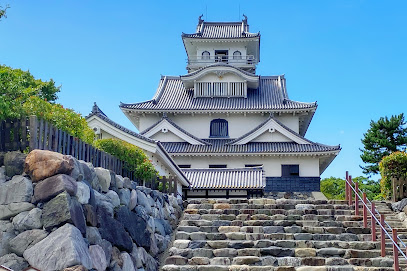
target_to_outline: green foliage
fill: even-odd
[[[393,116],[389,119],[387,117],[381,118],[376,122],[372,121],[370,123],[370,129],[364,135],[362,142],[365,149],[361,149],[362,153],[361,158],[364,163],[369,164],[364,167],[360,166],[365,174],[379,173],[379,163],[383,157],[388,155],[393,152],[406,150],[407,142],[407,127],[405,127],[406,123],[404,119],[404,113],[399,114],[401,115]]]
[[[321,180],[321,191],[328,199],[345,200],[345,180],[340,178],[331,177],[327,178]],[[373,200],[371,199],[378,200],[383,198],[381,194],[380,183],[376,181],[369,179],[365,177],[360,176],[353,179],[353,181],[358,183],[360,190],[366,193],[368,199]]]
[[[379,164],[380,172],[382,177],[381,182],[381,190],[383,194],[387,197],[391,196],[392,189],[391,180],[392,178],[399,179],[407,179],[407,152],[394,152],[389,155],[384,157]]]
[[[36,96],[30,96],[27,100],[22,106],[24,114],[28,116],[31,115],[35,115],[47,121],[56,127],[63,130],[67,132],[73,136],[77,137],[82,140],[89,144],[93,143],[95,136],[94,132],[88,125],[85,118],[71,109],[65,109],[62,105],[54,103],[50,103]]]
[[[4,65],[0,65],[0,120],[18,118],[26,114],[24,113],[23,105],[30,97],[35,96],[46,101],[51,102],[55,101],[57,98],[57,94],[60,90],[60,87],[55,87],[55,82],[51,79],[50,81],[46,82],[36,79],[27,71],[23,71],[19,69],[13,69]]]
[[[95,146],[100,149],[115,156],[124,161],[127,162],[127,169],[135,172],[136,177],[140,179],[149,181],[156,178],[158,173],[144,152],[139,148],[131,144],[118,139],[100,139],[95,141]]]
[[[3,18],[7,18],[6,14],[6,10],[10,7],[8,5],[4,7],[2,6],[0,6],[0,20]]]

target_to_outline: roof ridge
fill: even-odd
[[[156,141],[152,139],[146,137],[123,126],[112,120],[105,114],[104,114],[96,104],[96,102],[95,101],[92,111],[92,113],[87,116],[86,119],[87,119],[93,116],[96,116],[105,121],[111,125],[124,132],[128,134],[133,136],[151,143],[155,143]],[[96,111],[95,105],[96,106],[98,110],[97,112],[93,112],[95,108]]]
[[[183,168],[180,170],[185,171],[258,171],[263,170],[263,166],[258,166],[260,167],[252,167],[234,168]]]

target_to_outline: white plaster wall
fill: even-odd
[[[299,173],[300,177],[320,177],[319,168],[319,158],[307,157],[276,157],[272,156],[268,157],[236,156],[194,156],[188,157],[178,156],[173,159],[178,164],[190,164],[192,168],[208,168],[210,164],[227,164],[227,168],[241,168],[245,167],[245,164],[262,164],[265,172],[265,176],[270,177],[281,177],[281,165],[295,164],[299,164]]]
[[[276,131],[272,133],[271,134],[268,130],[264,132],[264,133],[252,140],[252,142],[291,142],[293,141],[280,133]]]
[[[138,129],[140,133],[141,132],[149,128],[161,119],[162,115],[152,114],[147,114],[144,116],[140,116],[139,127]]]
[[[198,138],[209,138],[210,126],[210,122],[214,119],[221,118],[227,120],[229,125],[229,138],[237,138],[245,134],[259,125],[268,118],[268,114],[262,115],[258,113],[247,113],[245,117],[244,114],[230,114],[228,117],[226,113],[219,113],[217,114],[197,114],[193,115],[189,114],[176,114],[178,115],[168,114],[168,117],[181,127]],[[285,114],[287,115],[275,116],[275,118],[294,131],[298,133],[299,131],[299,120],[298,116],[294,116],[291,114]],[[154,114],[146,114],[144,117],[140,115],[140,132],[150,127],[162,118]],[[164,138],[156,139],[166,142],[177,139],[168,137],[168,139]],[[177,140],[172,142],[178,142]]]
[[[210,122],[213,120],[219,118],[228,120],[229,136],[231,138],[237,138],[241,136],[259,125],[267,119],[266,115],[262,116],[259,114],[247,114],[246,117],[242,114],[232,114],[228,116],[225,114],[213,114],[210,116],[207,114],[186,115],[181,115],[169,116],[175,123],[190,133],[199,138],[209,138],[210,130]]]
[[[156,135],[151,136],[152,139],[161,141],[162,142],[185,142],[185,140],[184,140],[173,133],[169,131],[165,133],[164,133],[160,131],[155,134]]]
[[[197,82],[244,82],[244,80],[239,76],[233,73],[229,73],[223,74],[221,78],[220,78],[214,73],[208,73],[197,80]]]
[[[299,133],[299,117],[292,114],[284,114],[280,115],[276,115],[275,118],[291,129],[297,133]]]

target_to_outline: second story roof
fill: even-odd
[[[226,39],[247,38],[260,37],[260,33],[249,33],[249,26],[247,23],[247,17],[244,15],[245,19],[240,22],[206,22],[200,18],[203,16],[200,16],[197,27],[196,33],[191,34],[187,34],[183,33],[181,37],[189,38],[212,39]]]
[[[178,77],[171,77],[165,76],[161,78],[156,94],[153,99],[148,101],[130,104],[121,103],[120,108],[124,111],[127,109],[139,111],[171,112],[182,111],[233,111],[237,112],[242,111],[270,111],[315,110],[317,106],[316,102],[310,103],[300,102],[294,101],[289,99],[286,89],[286,81],[284,76],[261,76],[258,89],[248,89],[247,98],[235,97],[225,98],[227,97],[204,97],[194,98],[193,89],[185,89],[182,80]]]

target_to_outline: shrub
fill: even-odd
[[[407,178],[407,152],[394,152],[389,155],[384,157],[379,164],[379,167],[382,178],[381,181],[381,191],[383,195],[387,198],[391,197],[392,191],[392,186],[391,179],[394,178],[399,179],[403,178]]]
[[[124,141],[117,139],[100,139],[95,141],[95,146],[100,149],[117,157],[127,163],[126,165],[127,169],[133,171],[136,177],[143,180],[148,180],[155,179],[158,173],[144,152],[138,147]]]
[[[35,115],[47,121],[56,127],[67,132],[73,136],[77,137],[82,140],[89,144],[93,143],[95,136],[94,132],[88,125],[85,118],[71,109],[65,109],[62,105],[58,104],[50,103],[36,96],[30,96],[27,100],[23,105],[23,109],[24,115]]]

